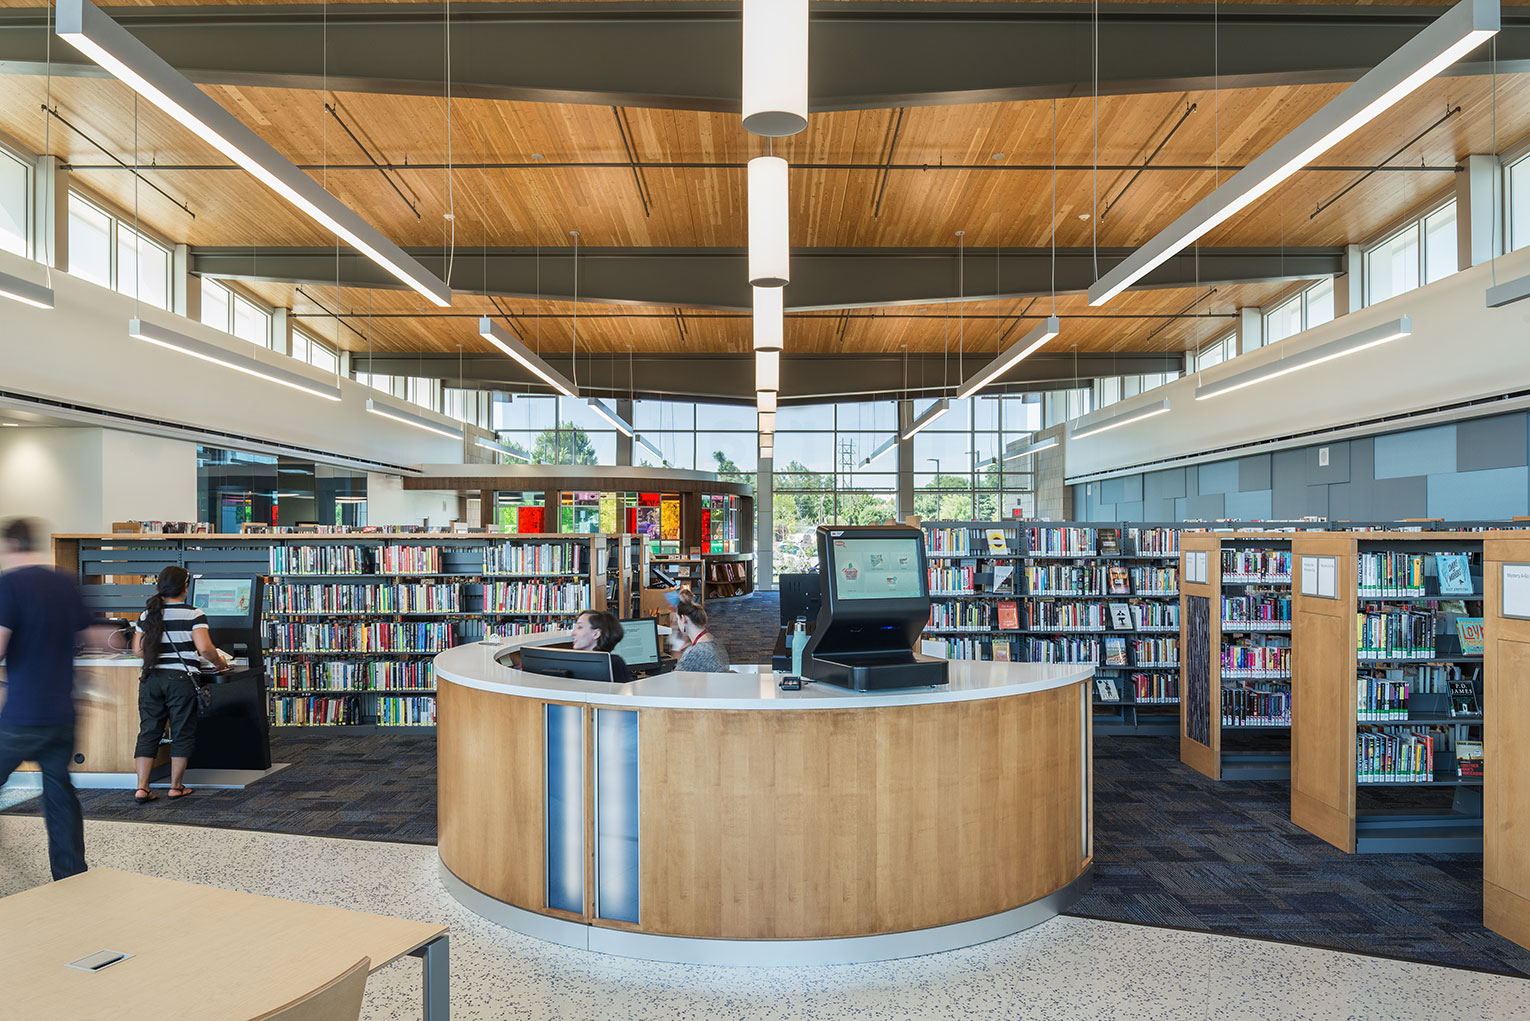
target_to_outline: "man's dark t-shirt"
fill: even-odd
[[[76,583],[70,576],[46,567],[29,566],[0,574],[0,626],[11,630],[6,650],[6,688],[4,704],[0,711],[0,725],[23,726],[54,726],[73,723],[75,716],[73,701],[73,665],[77,634],[92,623]]]

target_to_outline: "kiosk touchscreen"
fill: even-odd
[[[270,765],[269,725],[263,653],[262,615],[264,599],[263,580],[260,576],[198,575],[193,578],[188,601],[207,615],[210,637],[217,648],[245,657],[248,666],[238,671],[208,676],[211,704],[199,717],[196,747],[188,765],[201,769],[269,769]]]
[[[806,648],[804,670],[813,679],[860,690],[947,684],[947,662],[913,651],[931,613],[923,533],[917,528],[898,526],[819,526],[817,533],[820,564],[821,605],[816,625]]]

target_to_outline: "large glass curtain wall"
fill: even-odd
[[[366,474],[295,459],[199,446],[197,452],[199,520],[211,522],[214,532],[237,535],[246,523],[273,526],[321,525],[336,526],[361,526],[366,524]]]

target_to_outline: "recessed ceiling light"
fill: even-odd
[[[1005,158],[1006,154],[1002,152],[996,152],[991,154],[991,158],[994,160],[1001,160]]]
[[[448,221],[454,221],[455,217],[454,213],[448,212],[444,214],[444,219]]]
[[[1086,221],[1090,219],[1090,213],[1082,213],[1078,215],[1078,219],[1082,221]]]
[[[543,161],[545,158],[543,154],[539,153],[531,153],[530,158],[534,161]]]

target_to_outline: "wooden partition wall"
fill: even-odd
[[[1217,780],[1221,779],[1219,651],[1220,647],[1221,538],[1213,533],[1182,533],[1180,539],[1180,559],[1179,578],[1180,600],[1181,727],[1180,744],[1181,761],[1202,774]],[[1188,569],[1204,554],[1206,564],[1205,579],[1189,580],[1199,574]]]
[[[1356,704],[1355,700],[1356,602],[1357,595],[1356,558],[1360,533],[1301,533],[1293,537],[1293,623],[1292,680],[1293,692],[1291,752],[1291,817],[1293,822],[1349,854],[1356,851]],[[1337,598],[1325,598],[1303,593],[1300,578],[1306,556],[1337,557]]]
[[[1488,538],[1484,544],[1484,857],[1483,924],[1520,945],[1530,948],[1530,839],[1524,830],[1530,819],[1530,744],[1524,737],[1530,730],[1530,620],[1506,615],[1503,590],[1505,569],[1520,575],[1530,568],[1530,533],[1508,533],[1503,537]]]

